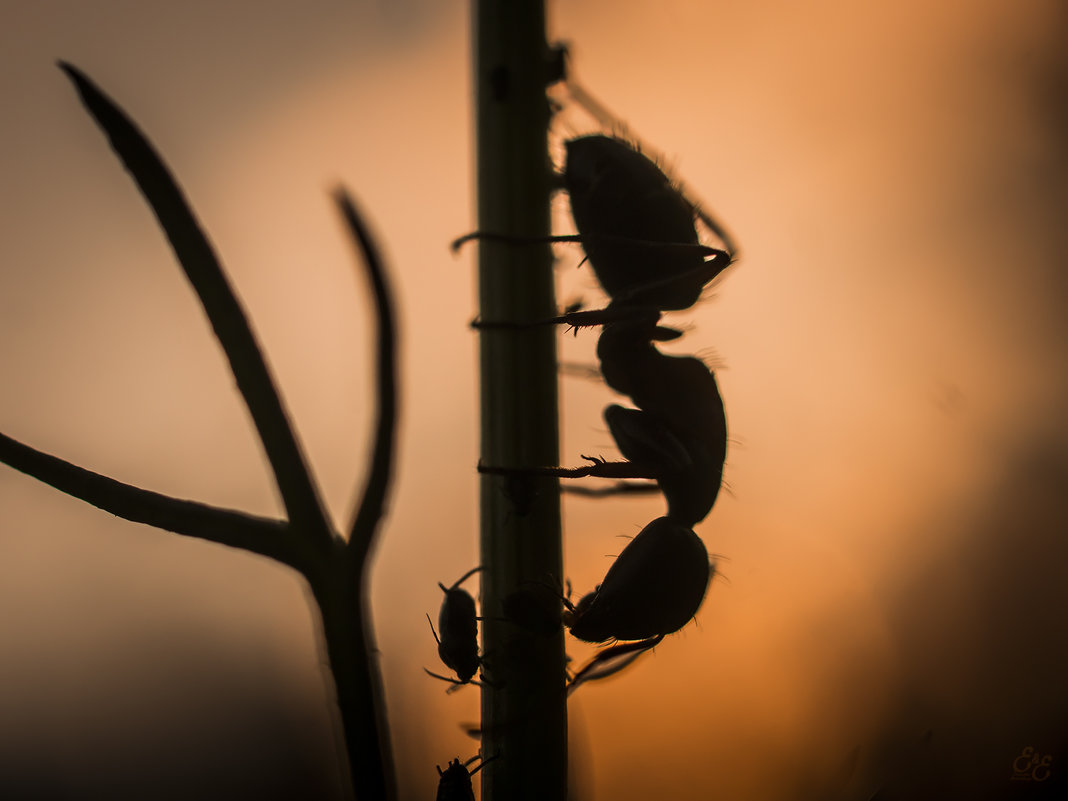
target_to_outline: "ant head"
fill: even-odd
[[[566,610],[563,614],[563,620],[566,627],[571,628],[577,624],[585,613],[592,605],[597,598],[600,587],[600,585],[592,591],[584,595],[576,604],[572,604],[569,600],[565,602],[566,606]]]

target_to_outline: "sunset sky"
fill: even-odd
[[[576,799],[866,799],[884,783],[917,779],[985,798],[1039,798],[1068,773],[1068,632],[1064,567],[1068,552],[1068,324],[1065,10],[1053,0],[691,3],[550,2],[550,38],[570,42],[576,78],[663,155],[665,165],[736,234],[743,256],[695,308],[672,319],[688,333],[664,350],[702,355],[716,369],[728,416],[727,492],[697,530],[721,569],[695,622],[616,678],[578,690],[569,705]],[[403,410],[397,480],[374,574],[375,614],[403,798],[431,798],[438,765],[478,749],[462,728],[479,719],[476,688],[448,695],[421,668],[440,669],[426,618],[441,602],[440,589],[477,564],[477,417],[474,247],[453,257],[447,242],[474,227],[469,6],[438,1],[0,2],[0,432],[93,470],[156,491],[269,516],[283,513],[254,430],[201,309],[146,206],[54,63],[61,58],[82,68],[141,124],[180,180],[249,313],[337,525],[349,522],[371,439],[371,322],[368,295],[328,192],[340,182],[351,189],[385,248],[400,308]],[[123,522],[0,465],[0,797],[39,788],[80,798],[340,798],[335,732],[308,599],[293,572],[249,554]],[[629,536],[662,512],[662,499],[570,499],[564,499],[565,568],[578,593],[593,588]],[[562,460],[615,452],[600,411],[616,399],[603,382],[561,377]],[[558,300],[604,301],[575,246],[560,246]],[[1028,746],[1054,756],[1052,783],[1011,782],[1014,759]],[[595,335],[560,336],[561,360],[594,365]],[[552,129],[553,143],[592,128],[579,109],[566,108]],[[580,662],[591,652],[568,638],[569,652]]]

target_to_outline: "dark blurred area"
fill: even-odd
[[[40,705],[35,716],[6,717],[0,731],[0,797],[14,801],[66,799],[191,799],[329,799],[342,797],[334,745],[315,722],[315,700],[295,694],[289,697],[279,695],[282,673],[261,649],[261,662],[252,668],[238,656],[243,644],[216,638],[204,628],[194,638],[180,625],[159,618],[154,624],[128,633],[132,640],[109,647],[101,641],[97,658],[80,665],[82,686],[69,686],[60,667],[42,665],[35,678],[50,687],[62,714]]]
[[[1066,616],[1065,566],[1068,562],[1068,439],[1066,428],[1035,432],[1032,441],[1005,455],[1005,477],[961,520],[943,522],[955,528],[953,550],[928,555],[904,585],[889,618],[900,649],[902,682],[897,690],[896,708],[873,743],[858,749],[864,778],[879,799],[1051,799],[1067,797],[1068,775],[1064,764],[1068,746],[1068,627]],[[1031,755],[1049,757],[1048,770],[1032,763]],[[930,531],[932,538],[945,536],[945,528]]]

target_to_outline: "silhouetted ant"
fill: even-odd
[[[472,770],[468,770],[468,765],[479,759],[481,755],[476,755],[462,763],[459,758],[451,760],[443,772],[440,766],[436,767],[440,777],[436,795],[436,801],[474,801],[474,797],[471,777],[487,764],[497,758],[497,755],[483,760]]]
[[[513,244],[579,242],[610,302],[605,309],[587,311],[571,308],[551,320],[519,323],[481,322],[478,327],[524,328],[549,322],[574,327],[603,326],[596,350],[606,384],[631,399],[636,409],[612,403],[603,416],[626,462],[583,456],[590,464],[580,467],[513,468],[479,464],[479,472],[511,476],[598,477],[610,479],[654,479],[667,504],[667,514],[649,523],[620,553],[599,585],[573,605],[566,597],[563,621],[575,638],[595,643],[620,642],[603,649],[569,681],[568,693],[582,683],[616,674],[671,633],[683,628],[699,610],[714,571],[703,542],[692,529],[711,511],[721,488],[727,438],[725,411],[714,374],[699,358],[662,354],[656,344],[676,339],[682,332],[659,324],[662,313],[693,307],[708,284],[732,263],[734,246],[727,232],[709,215],[702,214],[651,158],[623,139],[599,134],[568,139],[559,187],[568,192],[576,236],[529,237],[479,231],[454,241],[454,249],[474,238]],[[509,618],[518,625],[551,633],[558,624],[524,593],[510,598]],[[603,109],[569,79],[571,94],[598,118]],[[701,220],[723,245],[722,250],[701,244],[696,220]]]
[[[479,669],[481,662],[478,651],[476,607],[474,599],[466,590],[460,589],[460,585],[473,574],[483,569],[479,566],[469,570],[449,588],[439,582],[439,586],[446,595],[440,609],[438,626],[441,632],[440,639],[428,614],[432,632],[438,645],[438,653],[441,661],[458,675],[456,680],[424,669],[431,676],[455,685],[450,692],[463,685],[474,683],[473,678]]]

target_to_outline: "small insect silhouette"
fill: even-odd
[[[468,766],[473,762],[479,759],[479,754],[462,763],[459,758],[451,760],[443,772],[440,766],[436,766],[440,778],[436,795],[436,801],[474,801],[474,796],[471,777],[497,756],[482,760],[474,769],[469,770]]]
[[[702,603],[712,572],[706,549],[701,539],[689,527],[662,516],[648,524],[620,553],[595,591],[583,597],[565,616],[565,623],[576,638],[590,642],[604,642],[610,640],[646,640],[675,632],[685,626],[694,616]]]
[[[439,614],[438,624],[440,638],[428,616],[432,632],[438,645],[438,653],[441,661],[458,675],[456,680],[424,669],[431,676],[451,683],[458,686],[474,683],[473,678],[479,669],[481,662],[478,651],[476,607],[474,599],[467,591],[460,588],[461,583],[483,568],[479,566],[467,572],[450,587],[438,583],[445,595]]]

